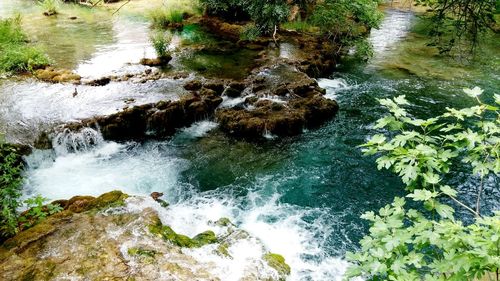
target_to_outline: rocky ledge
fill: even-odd
[[[205,16],[195,21],[214,35],[221,38],[224,43],[202,48],[228,48],[233,49],[244,48],[253,50],[259,53],[253,68],[244,79],[238,80],[195,78],[186,78],[185,88],[190,93],[176,101],[164,101],[132,107],[108,116],[99,116],[60,126],[59,130],[77,131],[85,127],[97,127],[105,139],[120,141],[126,141],[132,139],[161,138],[173,135],[177,129],[207,118],[213,118],[218,122],[222,131],[232,136],[248,139],[257,139],[277,136],[281,137],[301,134],[305,129],[317,127],[334,117],[338,110],[338,106],[336,102],[325,97],[325,90],[319,87],[314,78],[331,72],[335,66],[338,56],[333,42],[310,34],[301,34],[289,31],[280,31],[278,38],[262,37],[251,41],[238,39],[243,27],[237,24],[224,22],[214,17]],[[89,85],[100,86],[110,82],[127,80],[115,77],[105,77],[94,81],[84,81]],[[140,81],[165,78],[165,74],[148,69]],[[55,73],[52,69],[48,69],[49,76]],[[186,48],[198,48],[201,46],[186,46]],[[45,140],[37,143],[51,143]],[[44,139],[51,134],[44,134]]]
[[[217,221],[207,223],[212,228],[191,238],[176,232],[162,221],[159,214],[166,209],[159,203],[150,198],[128,196],[119,191],[112,191],[96,198],[89,196],[80,196],[54,202],[65,209],[61,212],[53,215],[33,227],[23,231],[0,245],[0,280],[11,280],[219,280],[235,268],[231,267],[231,260],[241,263],[236,256],[237,243],[251,243],[258,251],[253,257],[245,257],[244,269],[240,272],[231,272],[239,280],[284,280],[290,273],[290,268],[281,255],[269,252],[261,242],[247,232],[238,228],[228,218],[222,218]],[[195,258],[201,254],[205,255],[205,259]],[[222,261],[227,262],[216,263],[212,261]],[[219,268],[224,266],[232,268]]]

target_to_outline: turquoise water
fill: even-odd
[[[147,194],[153,191],[163,191],[173,214],[171,225],[177,231],[188,234],[198,223],[226,216],[263,241],[270,250],[284,255],[293,270],[289,280],[340,280],[347,264],[341,260],[346,250],[353,250],[364,233],[366,225],[358,218],[363,212],[376,209],[392,201],[393,197],[405,195],[400,180],[390,172],[377,170],[373,157],[364,157],[357,146],[376,132],[372,128],[374,121],[386,114],[376,99],[405,94],[412,105],[409,112],[422,119],[443,112],[446,106],[463,107],[473,104],[460,89],[477,85],[484,88],[487,100],[499,89],[500,81],[494,66],[471,66],[469,75],[444,79],[423,76],[413,70],[406,70],[399,61],[397,69],[384,64],[395,59],[397,53],[414,39],[408,32],[414,17],[407,13],[389,11],[381,31],[372,33],[373,43],[383,40],[388,44],[376,44],[376,56],[369,64],[347,63],[331,76],[320,80],[320,84],[327,89],[327,94],[339,101],[340,111],[335,119],[318,129],[308,131],[300,136],[257,143],[252,143],[229,138],[218,131],[215,123],[208,121],[199,122],[168,140],[143,143],[115,143],[100,140],[97,132],[89,134],[99,145],[75,153],[60,147],[54,151],[36,151],[28,157],[26,194],[39,193],[52,199],[84,194],[97,195],[109,190],[120,189],[132,194]],[[488,210],[500,209],[499,179],[494,177],[487,182],[484,209]],[[456,171],[452,182],[464,193],[475,188],[476,181]],[[413,56],[412,66],[429,65],[427,58]],[[444,69],[449,72],[457,68],[442,61]]]

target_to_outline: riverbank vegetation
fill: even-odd
[[[430,9],[424,16],[430,20],[430,26],[429,33],[433,38],[430,45],[434,46],[443,54],[461,55],[474,53],[481,42],[485,33],[492,31],[498,32],[498,16],[500,12],[500,7],[497,1],[493,0],[477,1],[447,0],[415,0],[416,4],[425,6]]]
[[[478,102],[475,106],[462,109],[447,108],[445,114],[424,120],[415,118],[402,107],[409,104],[403,95],[392,99],[383,99],[379,102],[392,113],[377,121],[375,128],[388,130],[388,136],[381,134],[374,135],[363,147],[366,155],[378,155],[377,163],[379,169],[390,169],[400,176],[409,194],[404,198],[395,198],[393,203],[380,209],[378,213],[368,212],[361,217],[370,222],[369,234],[361,240],[361,251],[347,254],[348,259],[355,263],[350,269],[349,277],[362,276],[370,280],[478,280],[486,276],[488,280],[499,280],[500,248],[500,212],[483,211],[482,201],[485,181],[500,173],[500,95],[495,95],[495,104],[486,104],[479,98],[483,91],[477,88],[463,90],[470,97]],[[448,186],[446,176],[460,171],[457,167],[458,162],[467,165],[471,177],[476,180],[477,188],[474,201],[470,199],[471,194],[460,196],[457,187]]]
[[[62,210],[57,206],[50,204],[45,205],[46,199],[40,196],[31,197],[24,200],[21,198],[22,194],[23,178],[23,161],[18,147],[0,141],[0,167],[0,243],[20,231],[31,227],[47,217]],[[25,209],[26,211],[20,213],[20,209]]]
[[[11,19],[0,19],[0,73],[4,72],[25,72],[40,68],[49,65],[49,58],[38,48],[30,45],[26,34],[22,31],[21,24],[21,19],[19,16]]]

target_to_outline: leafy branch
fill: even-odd
[[[484,179],[490,176],[497,176],[500,172],[500,115],[499,111],[500,95],[494,95],[495,105],[490,105],[483,102],[479,98],[483,91],[477,87],[473,89],[464,89],[465,93],[476,101],[477,105],[459,110],[448,107],[443,115],[423,120],[413,117],[402,107],[409,104],[404,96],[378,100],[391,113],[376,122],[375,129],[387,129],[392,137],[377,133],[365,144],[361,146],[366,155],[380,155],[376,161],[379,169],[390,169],[400,176],[409,193],[406,197],[422,204],[422,210],[405,209],[406,199],[396,197],[393,203],[380,209],[378,213],[368,212],[361,217],[371,222],[369,234],[362,239],[360,252],[348,253],[346,258],[354,263],[348,270],[347,278],[362,276],[370,280],[476,280],[486,276],[491,280],[499,280],[500,254],[500,212],[494,212],[493,216],[486,217],[481,214],[481,197],[484,187]],[[452,171],[454,160],[459,160],[470,167],[471,175],[480,177],[475,206],[470,206],[458,198],[457,191],[444,182],[444,175]],[[467,226],[454,218],[455,208],[441,202],[442,197],[449,198],[475,216],[475,222]]]

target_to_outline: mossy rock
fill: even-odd
[[[229,245],[226,243],[222,243],[216,248],[215,253],[218,254],[220,256],[229,258],[233,258],[232,257],[229,252]]]
[[[196,237],[190,238],[185,235],[176,233],[171,227],[163,225],[159,224],[151,225],[149,227],[150,232],[157,235],[161,236],[164,240],[169,241],[175,245],[186,248],[198,248],[208,244],[216,243],[217,239],[213,231],[206,231],[195,236]]]
[[[269,266],[275,269],[281,275],[289,275],[291,271],[290,266],[285,262],[285,258],[282,256],[278,254],[272,253],[268,253],[263,256],[263,259],[267,262]]]
[[[236,226],[231,222],[231,220],[229,218],[223,217],[221,218],[215,222],[215,225],[222,227]]]
[[[199,247],[209,244],[212,244],[217,242],[218,241],[216,236],[214,232],[209,230],[201,233],[195,236],[192,240],[199,245]]]
[[[93,201],[91,205],[94,208],[101,209],[105,209],[113,207],[118,207],[126,205],[124,200],[128,198],[130,196],[120,191],[117,190],[106,193],[105,193],[100,196]]]

